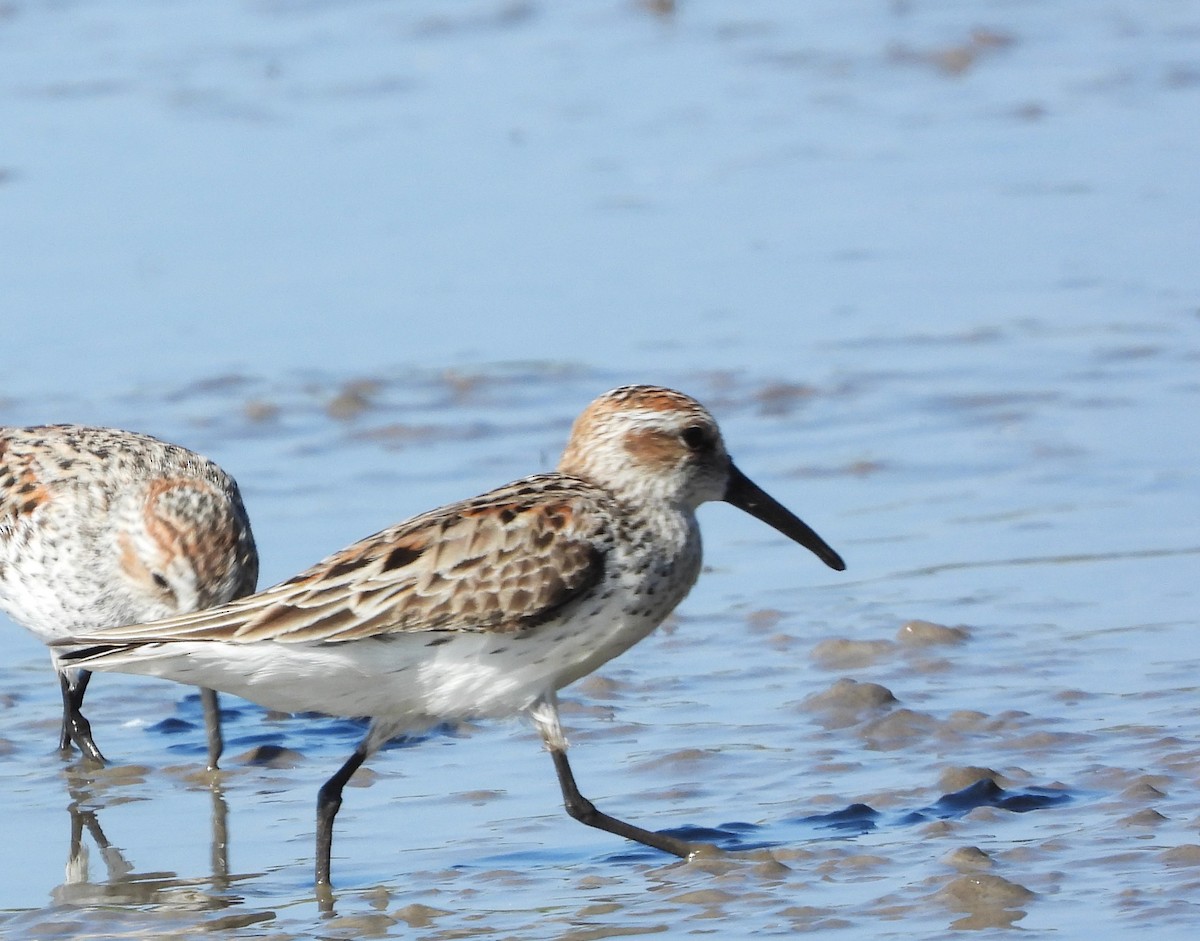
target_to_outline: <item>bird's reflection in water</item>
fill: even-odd
[[[218,777],[214,776],[207,789],[211,797],[211,822],[210,875],[186,879],[171,871],[139,872],[118,846],[110,840],[100,823],[105,785],[98,786],[94,768],[76,764],[67,768],[65,774],[69,799],[70,841],[64,882],[51,892],[54,902],[77,906],[125,904],[136,905],[164,905],[174,910],[217,911],[241,903],[242,899],[228,893],[232,883],[238,880],[252,878],[256,873],[231,877],[228,858],[228,807]],[[104,865],[103,877],[93,871],[92,850],[93,845]],[[136,769],[127,769],[131,775],[136,775]],[[115,803],[128,798],[116,798]]]
[[[105,835],[100,825],[95,811],[82,809],[78,802],[73,800],[68,807],[71,824],[71,834],[69,854],[65,870],[65,880],[62,889],[90,882],[89,850],[82,837],[86,830],[102,856],[106,872],[106,882],[119,882],[129,877],[133,871],[133,867],[118,848],[112,845]]]

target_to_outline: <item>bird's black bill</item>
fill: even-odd
[[[755,484],[731,463],[729,481],[723,499],[765,523],[799,544],[809,549],[831,568],[840,571],[845,570],[845,564],[841,557],[810,527]]]

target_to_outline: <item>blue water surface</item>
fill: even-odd
[[[285,0],[13,3],[0,10],[0,274],[5,334],[0,423],[72,421],[143,429],[210,454],[240,479],[270,584],[397,519],[554,465],[573,418],[598,392],[630,380],[678,385],[712,407],[741,469],[812,524],[849,562],[839,575],[729,506],[703,507],[707,572],[665,629],[569,691],[564,711],[581,788],[612,814],[748,848],[724,858],[679,865],[568,820],[537,737],[519,722],[440,730],[376,756],[348,789],[335,844],[336,913],[322,913],[310,888],[314,794],[362,732],[353,720],[280,716],[228,699],[226,770],[217,787],[204,775],[201,721],[187,690],[113,675],[96,678],[88,713],[113,767],[97,773],[56,755],[57,694],[43,647],[8,624],[0,673],[0,778],[10,850],[0,868],[0,935],[12,937],[500,937],[581,939],[635,934],[920,937],[1011,927],[1085,938],[1119,930],[1191,938],[1200,858],[1200,713],[1196,708],[1200,432],[1200,131],[1200,11],[1176,0],[812,3]],[[822,713],[811,699],[846,678],[887,688],[894,703]],[[983,798],[942,815],[928,811],[972,783],[971,768],[1007,796],[1045,798],[1032,809]],[[961,641],[911,644],[898,629],[913,618],[966,628]],[[830,815],[861,807],[848,830],[817,825]]]

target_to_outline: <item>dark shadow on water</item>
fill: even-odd
[[[265,746],[287,747],[307,755],[349,753],[365,735],[369,726],[369,719],[333,717],[320,713],[311,712],[288,715],[274,713],[235,697],[224,695],[220,699],[226,757]],[[148,732],[173,738],[166,748],[172,753],[192,757],[204,757],[207,753],[204,718],[199,694],[193,693],[185,696],[178,702],[176,714],[147,727]],[[390,741],[380,750],[384,751],[414,746],[433,737],[459,737],[460,731],[452,724],[441,724],[421,733],[404,735]]]
[[[1032,787],[1019,791],[1006,791],[989,778],[984,778],[963,789],[943,796],[929,810],[929,816],[940,818],[959,816],[979,806],[991,806],[1017,813],[1022,813],[1068,803],[1074,798],[1071,794],[1063,790]]]
[[[835,831],[839,837],[853,837],[888,827],[905,826],[935,819],[948,819],[960,817],[979,807],[993,807],[1016,813],[1052,808],[1071,802],[1075,796],[1065,790],[1034,787],[1008,791],[985,778],[961,790],[944,795],[930,806],[910,811],[886,815],[864,803],[855,803],[836,811],[785,820],[784,825],[819,831]],[[790,841],[778,839],[775,826],[740,823],[724,823],[719,828],[684,827],[663,831],[689,841],[713,844],[723,851],[734,852],[777,846]],[[648,848],[634,847],[606,858],[614,860],[661,860],[662,854]]]
[[[196,728],[194,724],[188,721],[174,717],[169,717],[148,727],[148,731],[160,734],[171,735],[176,735],[192,731]]]
[[[1065,790],[1034,787],[1008,791],[986,777],[961,790],[946,794],[927,807],[886,815],[864,803],[851,804],[840,810],[780,821],[786,827],[797,827],[811,831],[834,831],[838,838],[850,838],[888,827],[905,826],[935,820],[961,817],[979,807],[992,807],[1016,813],[1022,813],[1065,805],[1075,799],[1075,795]],[[777,824],[759,825],[746,822],[726,822],[717,827],[685,826],[658,831],[690,842],[713,845],[724,852],[742,852],[785,845],[795,839],[781,839]],[[567,863],[571,857],[569,853],[539,850],[496,855],[459,868],[466,869],[534,861],[543,864]],[[604,861],[616,863],[660,863],[671,858],[656,849],[626,842],[619,850],[604,855]]]
[[[1070,803],[1076,796],[1062,789],[1032,787],[1007,791],[986,777],[958,791],[945,794],[931,805],[910,811],[886,815],[864,803],[855,803],[834,812],[806,816],[783,821],[787,825],[822,831],[835,831],[839,836],[852,837],[887,827],[911,825],[937,819],[959,818],[980,807],[992,807],[1016,813],[1047,809]],[[774,827],[742,823],[727,823],[716,829],[683,827],[665,832],[688,840],[711,843],[725,851],[741,851],[780,845],[784,841],[768,838]],[[623,854],[614,858],[654,858],[661,855],[651,850]]]
[[[801,818],[799,822],[813,824],[821,828],[864,833],[874,829],[881,814],[865,803],[854,803],[841,810],[819,815],[813,815]]]
[[[915,824],[937,819],[950,819],[960,817],[979,807],[992,807],[1016,813],[1045,809],[1069,803],[1075,796],[1066,790],[1034,787],[1017,790],[1006,790],[988,778],[983,778],[958,791],[946,794],[927,807],[887,817],[865,804],[858,803],[836,812],[797,818],[787,822],[820,829],[835,829],[852,835],[870,832],[880,826]]]

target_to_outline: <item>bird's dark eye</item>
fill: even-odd
[[[679,435],[684,445],[693,451],[699,451],[705,449],[711,445],[711,439],[708,431],[704,427],[695,425],[686,427]]]

